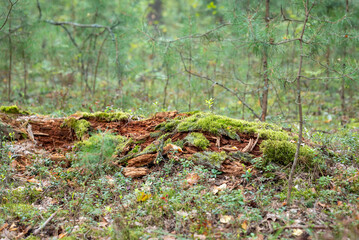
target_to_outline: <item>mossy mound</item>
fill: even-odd
[[[201,133],[193,132],[189,134],[188,134],[184,140],[185,140],[185,142],[198,148],[204,150],[208,147],[210,143],[209,140]]]
[[[17,106],[15,105],[11,105],[13,106],[0,106],[0,112],[2,112],[6,114],[15,114],[28,115],[32,114],[28,111],[26,111],[21,109]]]
[[[114,121],[121,121],[128,120],[131,116],[130,114],[123,112],[119,111],[116,111],[112,112],[99,112],[91,113],[83,112],[79,113],[83,118],[88,119],[94,119],[111,122]]]
[[[282,130],[281,127],[272,124],[260,122],[250,122],[231,118],[210,113],[196,113],[184,119],[176,119],[168,121],[157,126],[157,129],[164,131],[170,131],[187,132],[196,131],[209,132],[216,135],[224,135],[234,139],[240,140],[238,135],[239,133],[252,134],[259,134],[259,137],[263,139],[282,140],[290,140],[291,138],[288,133]]]
[[[83,119],[82,119],[69,118],[65,119],[62,125],[62,126],[66,126],[69,127],[74,130],[78,139],[82,140],[84,136],[88,131],[91,125],[89,122]]]
[[[208,146],[205,138],[202,133],[195,133],[192,131],[207,132],[218,136],[223,135],[239,141],[241,141],[239,136],[242,134],[247,134],[253,136],[258,136],[263,141],[260,146],[265,160],[265,164],[272,162],[284,165],[288,165],[293,161],[296,150],[296,144],[293,142],[297,141],[298,137],[290,135],[279,126],[272,124],[260,122],[251,122],[208,113],[199,112],[187,117],[179,117],[160,124],[155,128],[164,132],[192,132],[184,140],[197,147],[204,150]],[[301,163],[311,167],[314,165],[313,160],[317,152],[308,146],[305,145],[301,147],[299,159]],[[203,138],[199,135],[201,134]]]
[[[274,162],[283,165],[287,165],[293,162],[296,150],[296,144],[288,141],[272,140],[267,140],[262,142],[261,147],[265,161],[265,165],[270,162]],[[308,166],[313,166],[313,161],[312,161],[316,154],[315,150],[305,145],[300,147],[299,162],[307,165]]]

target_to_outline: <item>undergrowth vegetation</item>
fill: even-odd
[[[32,162],[20,171],[16,166],[21,160],[16,149],[16,141],[13,134],[1,143],[0,188],[0,227],[5,225],[6,233],[16,232],[28,239],[40,239],[44,236],[56,236],[65,239],[92,238],[101,239],[110,236],[114,239],[143,239],[172,237],[178,239],[259,239],[263,238],[274,239],[282,238],[291,239],[306,235],[314,239],[352,237],[358,234],[358,209],[359,187],[358,154],[359,141],[357,129],[342,129],[332,134],[317,132],[301,147],[299,167],[297,171],[292,194],[293,202],[291,206],[286,206],[287,178],[295,151],[296,136],[278,126],[271,124],[238,120],[209,113],[188,113],[164,121],[148,136],[154,142],[144,146],[144,140],[136,135],[123,136],[115,131],[100,131],[89,126],[90,117],[82,114],[82,118],[65,118],[62,128],[71,128],[77,135],[77,144],[60,161],[46,155],[33,153],[27,157]],[[261,155],[256,157],[249,153],[229,149],[216,152],[212,150],[218,138],[236,141],[244,141],[244,136],[250,136],[255,140],[259,134]],[[141,178],[125,177],[125,171],[131,159],[148,155],[155,155],[150,172]],[[235,162],[242,173],[232,176],[223,172],[223,166]],[[52,214],[56,215],[40,234],[35,232]],[[180,152],[188,147],[198,151],[188,157]],[[119,127],[129,122],[107,117],[108,124],[116,121]],[[184,138],[172,141],[179,134],[183,134]],[[172,146],[171,150],[164,152],[165,146]],[[99,118],[100,123],[106,119]]]

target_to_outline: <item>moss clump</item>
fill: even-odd
[[[65,119],[62,125],[62,126],[66,126],[69,127],[75,131],[77,138],[82,140],[84,136],[87,132],[91,125],[89,122],[83,119],[79,120],[74,118],[69,118]]]
[[[13,105],[11,106],[1,106],[0,108],[0,112],[2,112],[8,114],[17,114],[26,115],[30,115],[30,112],[28,111],[23,110],[18,107],[19,106]]]
[[[38,211],[35,207],[30,204],[18,203],[7,203],[0,205],[0,209],[3,211],[0,211],[0,218],[6,219],[10,219],[12,218],[17,219],[21,219],[22,223],[28,223],[37,215]]]
[[[208,147],[210,143],[208,139],[201,133],[195,132],[191,132],[193,133],[188,134],[184,140],[185,140],[185,142],[198,148],[204,150]]]
[[[292,138],[278,126],[271,124],[260,122],[250,122],[242,120],[239,120],[209,113],[196,113],[182,120],[171,120],[165,123],[158,125],[157,128],[163,131],[174,131],[183,132],[200,131],[209,132],[213,134],[220,135],[225,135],[233,139],[240,140],[238,134],[239,133],[250,133],[259,134],[262,139],[283,140],[289,140]]]
[[[127,139],[120,135],[115,135],[111,133],[100,133],[90,137],[89,139],[80,142],[76,144],[76,148],[78,149],[78,153],[77,153],[79,161],[75,165],[81,166],[94,172],[98,173],[106,170],[109,166],[109,161],[115,157],[116,149],[119,144],[125,143]]]
[[[91,113],[81,112],[82,117],[86,119],[96,119],[110,122],[115,121],[122,121],[127,120],[130,118],[130,114],[119,111],[116,111],[112,112],[99,112]]]
[[[288,141],[272,140],[267,140],[262,142],[261,147],[265,161],[265,165],[271,162],[277,163],[283,165],[287,165],[293,162],[296,150],[296,144]],[[300,162],[308,165],[309,166],[313,166],[313,159],[315,156],[315,150],[307,146],[301,146],[300,150],[299,159]]]
[[[226,160],[227,156],[227,154],[223,151],[219,153],[217,152],[206,152],[208,151],[204,152],[198,153],[193,154],[190,158],[194,163],[202,165],[210,168],[219,170],[221,166],[222,163]]]

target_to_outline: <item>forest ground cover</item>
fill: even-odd
[[[3,138],[1,143],[0,236],[6,238],[42,239],[47,238],[76,239],[239,239],[354,239],[358,236],[359,212],[359,173],[358,169],[359,133],[355,126],[345,128],[329,133],[321,131],[304,140],[299,164],[295,176],[291,205],[287,204],[286,197],[288,177],[298,137],[289,130],[272,124],[239,120],[204,112],[161,112],[147,116],[113,110],[90,113],[80,112],[63,117],[37,115],[14,107],[1,107],[0,127]]]

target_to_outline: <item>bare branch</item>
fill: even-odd
[[[8,11],[7,15],[3,24],[1,25],[0,29],[1,31],[3,27],[4,27],[8,20],[12,10],[15,5],[17,4],[18,0],[17,0],[14,2],[13,2],[10,0],[8,0],[10,4],[10,7]]]
[[[243,103],[243,105],[249,109],[256,118],[260,119],[260,117],[245,101],[234,91],[227,87],[221,83],[217,82],[210,78],[205,76],[203,76],[198,73],[193,72],[188,70],[186,65],[184,61],[182,53],[180,52],[181,59],[186,72],[194,76],[207,80],[211,82],[215,85],[217,85],[221,87],[234,95],[239,101]]]

